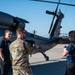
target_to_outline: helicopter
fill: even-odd
[[[49,32],[49,38],[46,38],[35,34],[35,30],[33,34],[27,31],[26,32],[26,41],[32,45],[33,46],[35,44],[40,47],[39,48],[40,54],[41,52],[44,56],[44,57],[46,60],[47,62],[49,59],[49,57],[44,53],[48,50],[49,50],[58,44],[65,44],[69,43],[69,41],[68,37],[62,37],[58,36],[60,35],[60,29],[62,28],[61,23],[64,17],[64,15],[61,11],[61,10],[58,11],[59,4],[62,4],[72,6],[72,4],[70,5],[71,4],[60,3],[60,1],[60,0],[59,1],[59,2],[55,2],[53,3],[57,4],[56,10],[54,12],[47,10],[46,9],[46,14],[51,15],[53,15],[53,17],[50,27],[48,34]],[[25,28],[26,23],[28,23],[30,22],[26,20],[18,17],[15,17],[7,13],[0,11],[0,33],[2,33],[0,36],[1,38],[3,36],[4,32],[6,29],[10,29],[13,33],[12,40],[15,40],[16,36],[16,32],[15,32],[17,28],[21,27],[19,28]],[[44,2],[46,1],[38,0],[32,0],[35,1],[40,1]],[[49,3],[51,3],[50,1]],[[74,4],[73,6],[75,6]],[[55,22],[54,20],[55,18]]]

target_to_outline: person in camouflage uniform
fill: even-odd
[[[11,59],[12,63],[13,75],[33,75],[30,65],[29,60],[29,53],[31,55],[33,53],[37,52],[37,49],[34,49],[26,42],[24,40],[26,36],[25,34],[25,30],[21,28],[18,28],[16,31],[17,35],[17,39],[10,44],[10,49],[11,57],[12,61]]]

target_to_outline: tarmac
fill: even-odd
[[[59,45],[55,46],[55,47],[51,49],[46,52],[47,56],[49,56],[49,61],[45,61],[45,59],[43,55],[41,53],[33,54],[31,58],[30,56],[30,61],[32,70],[34,75],[65,75],[66,65],[66,57],[62,57],[62,53],[65,45]]]
[[[49,56],[49,61],[46,61],[43,55],[40,53],[33,54],[31,57],[29,55],[29,59],[32,70],[34,75],[65,75],[66,63],[66,57],[62,57],[62,55],[63,49],[65,45],[58,45],[53,48],[47,51],[46,52],[47,56]],[[10,71],[8,75],[11,75]]]

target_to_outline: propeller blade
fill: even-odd
[[[74,6],[75,8],[75,4],[74,4],[62,3],[50,1],[38,0],[30,0],[33,1],[37,1],[42,2],[55,4],[59,4],[69,6]]]

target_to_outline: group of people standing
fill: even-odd
[[[15,40],[11,43],[10,39],[12,35],[12,32],[9,30],[5,30],[5,33],[2,40],[0,42],[0,61],[1,59],[4,63],[4,67],[2,75],[8,75],[9,70],[11,67],[12,71],[12,75],[33,75],[30,65],[29,60],[29,54],[31,55],[33,53],[39,52],[38,51],[37,47],[34,47],[34,48],[29,45],[25,40],[26,36],[26,32],[25,32],[24,28],[18,28],[16,31],[17,39]],[[69,38],[70,42],[66,48],[65,48],[63,52],[63,56],[67,56],[67,61],[66,70],[66,74],[64,75],[75,75],[75,31],[70,31],[69,34]]]
[[[31,44],[29,44],[25,41],[26,33],[24,29],[25,28],[18,28],[16,31],[17,39],[15,40],[11,43],[10,39],[12,35],[12,32],[10,30],[6,30],[3,38],[0,43],[0,59],[4,62],[5,62],[3,71],[2,75],[8,75],[9,70],[11,67],[12,65],[12,75],[33,75],[30,65],[29,60],[29,53],[31,55],[33,53],[37,52],[37,48],[35,46],[34,48],[29,45]]]

